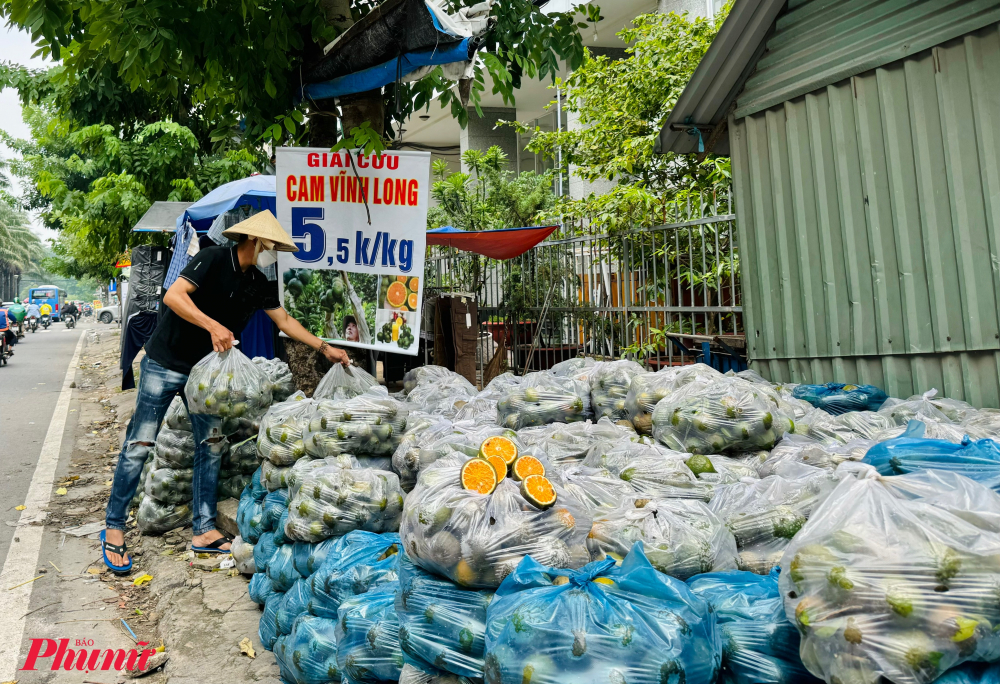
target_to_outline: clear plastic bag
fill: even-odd
[[[743,571],[709,573],[697,576],[688,581],[691,591],[709,603],[716,614],[724,645],[720,681],[735,684],[819,684],[803,666],[799,657],[799,634],[793,625],[786,620],[782,598],[778,586],[778,572],[776,568],[766,576]]]
[[[315,542],[334,536],[342,536],[354,530],[363,530],[373,532],[396,532],[399,527],[403,504],[403,494],[396,474],[388,471],[365,469],[349,469],[330,464],[324,464],[303,476],[289,505],[289,515],[285,533],[292,540]]]
[[[139,484],[133,497],[129,504],[130,508],[137,508],[141,503],[145,495],[144,491],[146,482],[156,457],[155,445],[149,452],[143,466],[140,477]]]
[[[164,504],[178,504],[191,503],[193,496],[193,469],[172,469],[155,459],[145,483],[144,490],[146,499],[150,497]]]
[[[708,385],[718,381],[726,377],[726,376],[707,364],[701,363],[686,365],[678,369],[674,378],[674,387],[677,389],[689,385]]]
[[[313,393],[313,399],[317,401],[322,400],[345,400],[355,397],[364,393],[372,387],[378,386],[377,380],[367,372],[358,366],[352,366],[346,367],[336,362],[323,377]]]
[[[398,583],[392,583],[369,592],[362,596],[344,601],[339,608],[336,635],[339,667],[345,679],[353,684],[374,684],[378,682],[398,682],[403,662],[399,641],[399,624],[394,605]]]
[[[794,398],[803,400],[831,414],[836,415],[852,411],[878,411],[888,397],[884,391],[872,385],[857,385],[838,383],[829,383],[821,385],[797,385],[791,393]]]
[[[444,425],[440,425],[426,435],[426,439],[418,439],[419,446],[415,445],[397,458],[394,454],[393,469],[400,473],[401,481],[405,478],[409,486],[407,491],[412,491],[420,472],[442,458],[456,454],[471,457],[478,456],[481,444],[489,437],[502,436],[512,441],[517,447],[520,453],[536,453],[537,450],[526,446],[514,431],[494,426],[487,427],[468,424],[450,424],[450,428]]]
[[[691,455],[670,450],[658,444],[652,445],[624,442],[605,449],[602,444],[592,449],[582,464],[587,467],[603,469],[611,475],[628,483],[637,494],[653,498],[691,498],[706,501],[712,498],[713,484],[701,482],[685,462]]]
[[[625,406],[628,418],[637,432],[644,435],[652,435],[652,414],[655,407],[661,400],[674,391],[676,378],[679,372],[678,368],[668,368],[652,373],[638,374],[632,378],[625,401]]]
[[[163,534],[171,530],[184,527],[192,523],[192,510],[189,503],[170,504],[161,502],[147,495],[143,499],[139,506],[137,514],[137,524],[142,533],[148,535],[156,535]]]
[[[266,603],[268,599],[276,593],[273,588],[270,578],[265,574],[261,572],[257,572],[252,577],[249,583],[248,590],[249,598],[255,603],[262,606]]]
[[[792,428],[792,422],[778,411],[777,406],[756,386],[738,378],[725,378],[709,385],[692,383],[681,388],[658,403],[653,414],[653,435],[670,448],[695,454],[713,454],[763,449],[771,449],[784,433]]]
[[[165,415],[162,427],[184,432],[192,432],[193,430],[188,411],[181,396],[175,395]]]
[[[520,441],[527,445],[539,448],[545,453],[552,464],[558,466],[574,465],[582,462],[591,448],[598,444],[609,445],[624,441],[640,441],[638,435],[633,431],[614,423],[606,417],[594,423],[589,421],[569,424],[557,423],[542,426],[525,428],[518,431],[517,436]]]
[[[443,416],[447,418],[453,418],[475,396],[474,389],[471,394],[464,386],[469,384],[466,380],[464,385],[450,384],[446,382],[415,387],[406,397],[406,404],[414,410],[418,410],[426,414]]]
[[[568,496],[574,498],[583,506],[596,515],[599,509],[615,509],[627,498],[634,497],[636,492],[629,483],[617,477],[613,477],[605,469],[588,467],[583,465],[573,465],[560,468],[551,475],[557,479]]]
[[[505,393],[497,402],[497,423],[504,427],[516,430],[527,427],[557,422],[564,423],[580,422],[592,417],[589,394],[589,386],[583,381],[560,377],[548,372],[527,373],[523,383]]]
[[[757,479],[759,475],[755,464],[737,458],[720,455],[696,455],[687,459],[685,463],[696,475],[699,481],[716,485],[731,484],[748,479]]]
[[[395,606],[400,625],[400,643],[404,654],[436,669],[472,678],[482,676],[487,608],[493,597],[492,591],[478,591],[461,588],[450,582],[430,574],[416,566],[402,553],[399,562],[399,590],[396,595]]]
[[[926,422],[923,437],[929,439],[942,440],[958,444],[967,437],[972,440],[989,439],[994,439],[994,435],[988,431],[973,425],[938,422]],[[881,431],[875,436],[874,441],[879,442],[900,438],[907,434],[907,426],[897,426]],[[923,421],[910,421],[914,423]]]
[[[309,578],[313,599],[310,609],[311,614],[336,620],[340,605],[347,600],[361,595],[397,580],[398,576],[400,541],[398,534],[377,534],[361,531],[356,531],[335,540],[325,560]]]
[[[457,411],[454,418],[455,422],[469,422],[474,424],[494,426],[498,424],[498,413],[497,404],[500,399],[508,393],[523,384],[524,379],[509,372],[505,372],[492,380],[484,390],[470,400],[467,404]]]
[[[236,347],[223,352],[212,352],[196,363],[189,374],[185,389],[189,412],[219,416],[224,419],[240,419],[245,417],[262,415],[271,404],[272,398],[269,382],[264,373]]]
[[[1000,574],[1000,536],[925,499],[900,496],[877,475],[844,479],[794,538],[782,558],[779,581],[787,618],[797,626],[802,636],[800,652],[804,665],[815,675],[828,681],[875,682],[881,677],[899,684],[927,684],[965,660],[993,661],[1000,658],[1000,634],[992,627],[1000,622],[1000,605],[993,599]],[[997,494],[966,479],[963,489],[980,488],[979,499],[993,499],[990,509],[1000,510]],[[899,481],[912,476],[885,479]]]
[[[528,557],[500,587],[488,611],[485,684],[589,684],[602,683],[653,684],[681,682],[688,684],[712,684],[720,667],[722,645],[716,621],[707,603],[693,594],[684,583],[656,571],[643,554],[641,542],[636,545],[618,568],[611,559],[595,562],[577,571],[542,566]]]
[[[858,439],[874,440],[881,433],[896,426],[890,417],[875,412],[865,411],[847,412],[836,416],[828,414],[820,409],[815,410],[796,423],[796,434],[803,434],[817,441],[835,441],[845,444]]]
[[[217,500],[222,501],[229,498],[239,498],[243,490],[251,479],[251,475],[241,474],[237,474],[224,479],[220,477],[217,484]]]
[[[861,461],[874,442],[870,440],[853,439],[845,443],[833,440],[818,442],[796,434],[787,435],[769,452],[762,452],[765,458],[757,463],[757,471],[760,478],[775,474],[780,463],[793,462],[834,471],[841,463],[848,461]]]
[[[619,360],[607,362],[598,362],[589,372],[591,402],[596,418],[606,417],[614,421],[630,419],[626,403],[626,398],[633,378],[648,374],[640,364],[630,360]]]
[[[220,470],[220,477],[232,477],[238,474],[252,476],[260,464],[258,457],[255,437],[232,444],[227,442],[221,455]]]
[[[400,484],[404,491],[409,492],[415,485],[420,469],[425,467],[438,458],[437,451],[429,447],[439,439],[452,434],[457,429],[450,420],[440,416],[411,412],[407,419],[407,429],[392,457],[392,468],[399,476]]]
[[[231,546],[231,554],[235,562],[237,569],[242,573],[248,575],[252,575],[256,573],[256,568],[253,558],[254,545],[246,541],[238,534],[233,540]]]
[[[269,359],[262,357],[254,357],[252,360],[266,376],[269,383],[273,402],[283,402],[293,395],[296,391],[295,383],[290,369],[287,363],[277,358]]]
[[[977,412],[975,408],[966,402],[947,398],[938,398],[936,388],[921,395],[914,395],[905,400],[894,398],[888,398],[877,412],[890,418],[898,425],[905,425],[912,420],[920,420],[924,422],[955,423],[960,423],[975,416]]]
[[[733,533],[739,550],[738,569],[766,575],[776,566],[789,542],[802,527],[812,513],[833,490],[839,480],[836,473],[799,464],[784,464],[778,468],[779,474],[717,488],[709,507],[727,526]]]
[[[274,541],[274,532],[263,532],[254,546],[254,563],[257,570],[257,574],[266,574],[268,565],[277,548]]]
[[[193,467],[195,448],[193,432],[169,428],[165,425],[160,430],[156,438],[156,451],[159,460],[164,466],[181,469],[189,469]]]
[[[266,573],[271,580],[276,591],[283,592],[289,591],[295,583],[302,577],[294,567],[294,544],[279,544],[268,562]]]
[[[292,469],[290,466],[276,466],[268,460],[264,460],[261,465],[262,481],[266,489],[270,492],[276,491],[280,489],[285,489],[289,486],[288,477]]]
[[[619,562],[626,556],[636,541],[642,541],[645,554],[650,563],[660,572],[684,580],[696,574],[736,569],[738,552],[734,536],[718,517],[702,502],[688,499],[626,500],[616,509],[605,509],[595,512],[593,527],[590,536],[593,542],[592,551],[597,549],[596,559],[602,559],[607,555]]]
[[[407,371],[403,378],[404,393],[408,395],[419,387],[440,384],[447,384],[462,388],[468,396],[474,396],[479,391],[463,376],[442,366],[430,365],[424,365]]]
[[[464,489],[461,483],[461,468],[468,458],[455,455],[441,459],[422,472],[415,488],[406,498],[400,532],[405,550],[412,561],[426,570],[448,578],[464,587],[489,588],[498,586],[524,556],[531,555],[555,566],[576,568],[588,563],[590,556],[585,543],[591,526],[591,515],[576,499],[567,495],[555,480],[556,501],[549,509],[541,510],[522,497],[517,482],[509,478],[503,479],[491,494],[486,495]]]
[[[326,684],[330,682],[340,682],[342,677],[337,661],[336,621],[309,615],[300,615],[293,624],[287,637],[278,640],[274,647],[274,653],[283,681],[293,684]]]
[[[597,363],[595,359],[588,357],[579,357],[560,362],[553,365],[549,372],[557,376],[575,378],[582,375],[585,378]]]
[[[949,441],[924,438],[925,425],[920,421],[913,419],[902,436],[875,445],[865,455],[863,462],[875,467],[881,475],[901,475],[924,470],[938,470],[958,473],[994,490],[1000,490],[1000,443],[990,439],[972,441],[967,438],[957,444]]]
[[[275,619],[276,631],[279,636],[283,636],[289,634],[295,621],[299,616],[308,614],[308,608],[312,598],[309,583],[304,579],[298,579],[284,594],[281,602],[277,605]]]
[[[307,452],[317,459],[346,453],[358,456],[391,457],[401,440],[406,428],[406,411],[403,404],[383,394],[366,393],[353,398],[341,401],[324,400],[317,402],[310,417],[304,437]]]
[[[272,405],[262,418],[259,432],[257,436],[257,448],[261,459],[270,461],[273,465],[281,467],[289,466],[306,455],[303,435],[314,407],[314,401],[306,398],[300,391],[284,402]]]

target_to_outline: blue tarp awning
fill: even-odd
[[[184,224],[189,219],[197,231],[206,231],[219,215],[240,206],[249,205],[259,210],[269,209],[276,216],[276,183],[275,176],[256,175],[219,186],[190,206],[177,218],[176,226],[179,230]]]

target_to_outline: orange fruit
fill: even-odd
[[[479,452],[480,456],[487,458],[490,456],[500,456],[508,466],[513,463],[518,456],[518,449],[514,442],[507,438],[502,436],[495,436],[487,439],[482,443]]]
[[[491,494],[497,486],[497,474],[493,467],[488,461],[481,459],[471,459],[462,466],[461,473],[461,482],[464,489],[482,494]]]
[[[534,474],[527,476],[521,483],[520,491],[522,496],[536,507],[544,510],[552,506],[555,502],[557,497],[555,489],[549,480],[542,475]]]
[[[386,295],[386,301],[394,308],[399,308],[404,306],[406,301],[407,293],[405,286],[399,281],[393,283],[388,287]]]
[[[415,311],[417,307],[417,301],[418,297],[415,292],[408,295],[408,305],[410,309]]]
[[[508,468],[507,464],[502,457],[495,455],[490,455],[492,456],[483,457],[493,468],[497,476],[497,484],[503,481],[506,477],[508,473]]]
[[[406,283],[409,276],[401,275],[396,276],[397,282],[404,283]]]
[[[413,292],[417,292],[419,287],[419,278],[415,277],[410,278],[408,285],[408,289]]]
[[[522,481],[530,475],[545,475],[545,470],[543,465],[540,460],[530,455],[520,455],[514,462],[511,467],[511,474],[514,479],[518,481]]]

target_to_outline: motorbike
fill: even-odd
[[[47,330],[51,322],[51,318],[50,314],[42,314],[40,322],[43,328]]]
[[[65,322],[67,329],[71,329],[75,328],[76,322],[76,317],[73,315],[65,315]]]
[[[37,331],[38,325],[38,319],[36,316],[32,316],[27,319],[27,326],[29,330],[33,333]]]
[[[8,362],[8,359],[14,354],[7,337],[6,333],[0,331],[0,363],[5,366]]]

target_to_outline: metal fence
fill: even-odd
[[[701,204],[694,213],[687,206],[678,212],[684,220],[616,235],[579,235],[580,227],[564,227],[551,238],[513,260],[498,261],[448,248],[432,247],[427,263],[426,284],[431,290],[470,292],[478,297],[482,344],[506,347],[512,370],[542,370],[560,361],[583,354],[607,358],[633,358],[653,369],[693,362],[693,358],[681,350],[705,343],[744,346],[738,255],[734,214],[714,211],[720,207]]]

